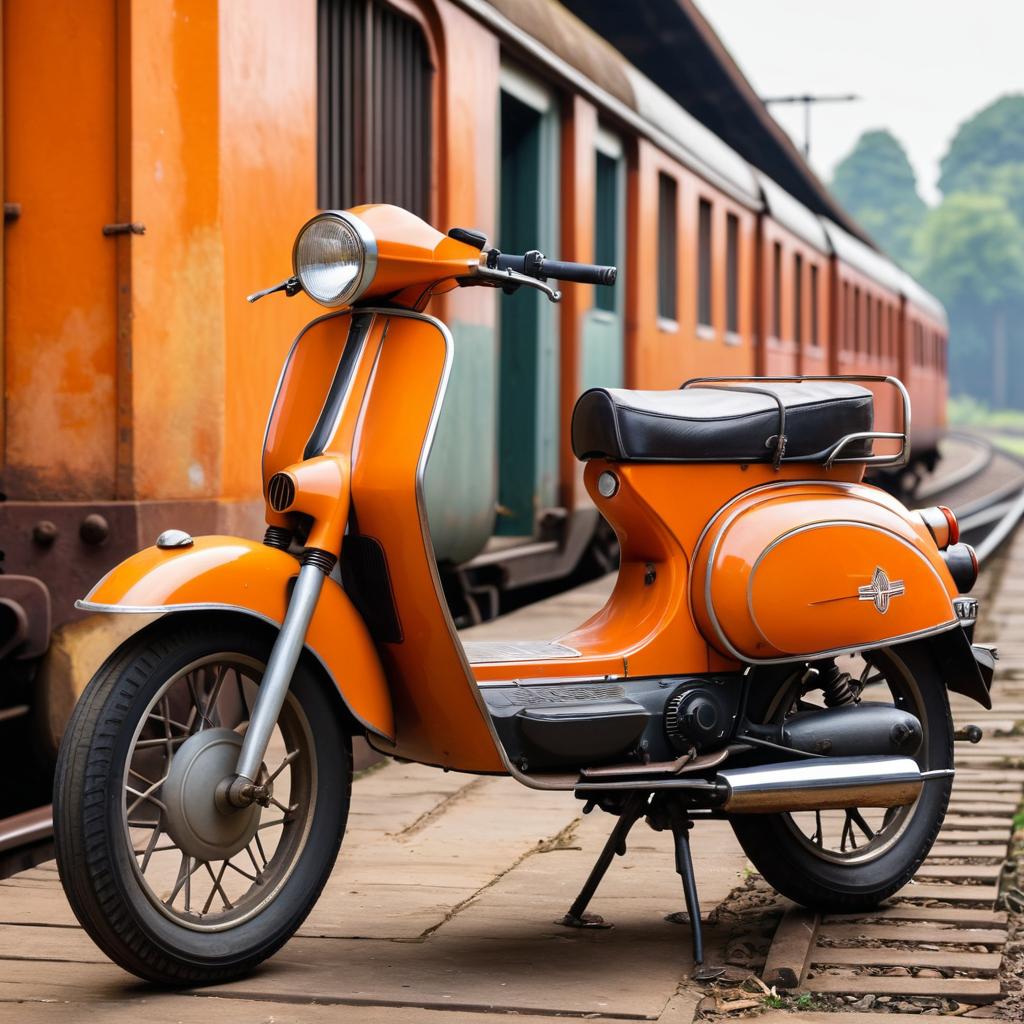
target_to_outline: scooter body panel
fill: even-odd
[[[139,552],[112,569],[77,606],[85,611],[100,612],[168,613],[201,610],[231,610],[254,616],[278,626],[283,622],[288,602],[289,589],[300,568],[295,558],[283,551],[245,539],[223,536],[196,537],[191,547],[166,549],[151,547]],[[306,646],[327,671],[353,716],[371,732],[390,741],[395,730],[390,691],[380,661],[364,622],[341,587],[329,578],[325,583],[306,638]]]
[[[395,743],[373,743],[387,753],[425,763],[465,771],[505,774],[508,770],[497,738],[458,637],[445,600],[430,538],[423,492],[425,469],[453,359],[452,336],[439,321],[419,313],[380,309],[377,317],[386,324],[386,338],[376,359],[353,450],[351,488],[354,516],[349,529],[381,546],[397,635],[379,638],[378,645],[391,687],[395,713]]]
[[[758,663],[830,656],[840,652],[887,646],[950,629],[959,624],[952,601],[958,591],[927,528],[892,497],[867,485],[812,481],[761,487],[738,497],[711,519],[697,546],[690,583],[691,604],[699,630],[717,650],[746,663]]]

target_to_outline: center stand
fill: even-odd
[[[601,916],[585,912],[586,908],[616,855],[621,856],[626,853],[626,838],[636,822],[646,815],[647,824],[656,831],[671,830],[674,841],[676,870],[682,881],[687,914],[692,934],[695,966],[692,976],[696,981],[709,981],[721,976],[725,968],[704,967],[704,942],[698,895],[689,838],[693,822],[686,807],[680,799],[664,793],[652,793],[638,790],[629,794],[618,813],[618,819],[584,885],[568,911],[557,923],[567,927],[584,928],[611,928]]]

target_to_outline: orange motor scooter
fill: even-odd
[[[301,925],[331,871],[346,826],[355,734],[389,756],[463,772],[509,774],[530,788],[567,790],[619,819],[604,851],[563,924],[600,925],[585,906],[636,821],[673,832],[699,973],[704,956],[688,829],[701,818],[726,817],[755,865],[777,889],[805,905],[852,910],[872,906],[908,881],[929,850],[948,804],[953,760],[947,688],[988,703],[994,652],[971,642],[977,603],[964,597],[978,570],[949,510],[908,511],[893,497],[860,481],[866,466],[905,460],[911,408],[901,383],[885,379],[903,398],[903,431],[873,431],[871,390],[848,378],[701,380],[667,391],[590,390],[577,401],[571,437],[589,494],[618,537],[622,564],[605,608],[565,636],[528,643],[461,643],[445,604],[424,509],[423,477],[454,354],[448,328],[422,311],[433,294],[458,286],[537,289],[558,300],[547,279],[611,285],[615,269],[500,253],[472,230],[440,232],[396,206],[373,205],[318,215],[301,229],[293,249],[294,276],[269,291],[304,292],[333,311],[306,326],[287,356],[266,429],[262,462],[268,528],[263,542],[170,530],[105,576],[78,606],[92,612],[162,613],[110,655],[80,699],[62,743],[54,801],[57,858],[65,891],[82,925],[113,960],[146,979],[183,985],[227,980],[273,954]],[[875,441],[900,449],[875,455]]]

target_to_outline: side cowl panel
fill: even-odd
[[[881,646],[942,631],[959,625],[952,602],[957,590],[927,529],[890,496],[867,485],[815,482],[770,485],[752,490],[718,511],[699,540],[691,578],[691,603],[696,621],[706,639],[723,653],[752,663],[810,657]]]
[[[153,613],[208,609],[231,610],[250,614],[280,627],[286,612],[290,584],[300,569],[296,559],[280,550],[250,540],[224,536],[197,537],[191,547],[175,549],[146,548],[112,569],[77,606],[84,611]],[[306,645],[331,677],[352,714],[367,729],[392,741],[394,737],[394,720],[390,692],[376,650],[365,625],[342,588],[329,578],[325,584],[307,635]]]

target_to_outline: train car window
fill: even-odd
[[[698,324],[710,327],[712,321],[712,209],[710,201],[700,198],[699,205],[698,238]]]
[[[883,304],[880,300],[876,302],[875,311],[875,325],[876,353],[880,356],[884,355],[882,324]]]
[[[727,247],[726,264],[726,330],[731,333],[738,333],[739,329],[738,265],[739,253],[739,221],[736,215],[729,213],[726,220],[727,227],[726,242]]]
[[[875,345],[876,341],[873,330],[873,305],[872,298],[870,294],[865,293],[865,351],[867,355],[872,356],[875,354]]]
[[[678,320],[678,297],[677,292],[678,270],[678,232],[677,228],[678,206],[678,187],[675,179],[664,173],[659,173],[658,186],[658,315],[661,319],[674,322]]]
[[[600,150],[596,155],[595,217],[595,262],[601,265],[617,265],[619,261],[619,196],[618,179],[619,161]],[[594,307],[614,313],[618,292],[615,288],[594,288]]]
[[[858,352],[862,350],[863,340],[861,336],[861,293],[859,287],[855,287],[853,291],[853,316],[852,339],[852,348]]]
[[[810,344],[817,348],[820,344],[819,305],[819,271],[816,265],[810,264]]]
[[[845,350],[853,348],[852,321],[852,310],[850,298],[850,287],[849,282],[843,282],[843,322],[844,328],[842,346]]]
[[[773,246],[772,279],[772,334],[776,339],[780,339],[782,334],[781,319],[782,291],[781,281],[782,273],[782,248],[780,242],[775,242]]]
[[[802,293],[803,277],[803,259],[801,253],[796,253],[794,257],[793,308],[793,339],[798,347],[803,344],[803,297]]]
[[[379,0],[318,0],[317,127],[317,202],[322,209],[344,209],[361,203],[382,202],[398,204],[425,218],[430,218],[430,206],[433,70],[425,38],[417,23]]]
[[[897,354],[896,310],[895,306],[889,305],[889,327],[888,331],[889,339],[889,356],[895,358]]]

